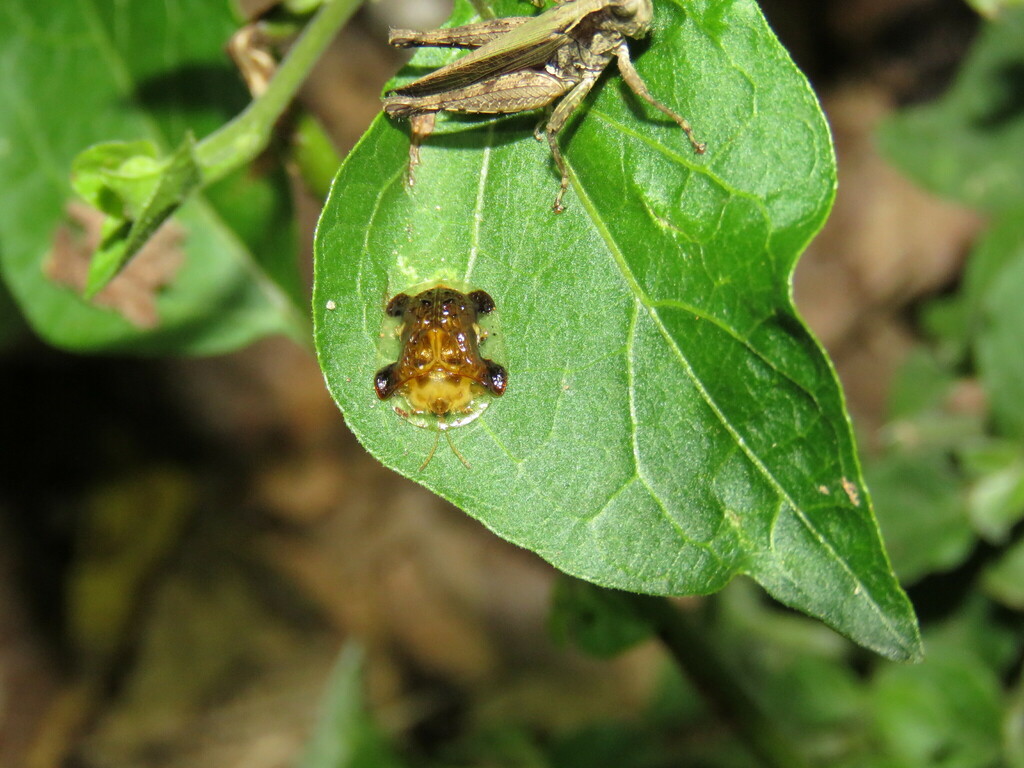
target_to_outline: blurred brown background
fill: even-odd
[[[385,731],[413,750],[425,750],[465,724],[510,716],[548,730],[639,707],[649,692],[660,651],[649,645],[607,664],[591,661],[553,646],[545,627],[553,570],[535,556],[498,540],[459,511],[375,463],[347,431],[310,353],[276,338],[229,356],[195,360],[142,360],[75,357],[27,342],[2,360],[4,460],[0,473],[0,765],[267,768],[290,765],[308,736],[331,664],[345,638],[357,638],[367,646],[369,694]],[[796,278],[796,302],[838,366],[861,441],[868,450],[882,419],[887,382],[915,337],[909,311],[916,301],[956,283],[966,247],[979,224],[973,215],[930,197],[890,169],[874,148],[872,129],[892,108],[940,94],[972,39],[978,21],[961,0],[763,0],[765,14],[819,92],[835,134],[840,168],[839,196],[831,220],[800,263]],[[385,44],[387,23],[431,27],[447,9],[398,0],[357,17],[319,66],[303,97],[345,152],[379,110],[379,90],[401,61]],[[320,202],[306,196],[301,201],[305,262]]]

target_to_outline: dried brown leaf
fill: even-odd
[[[154,329],[160,322],[156,301],[160,290],[171,283],[184,262],[185,256],[182,246],[187,234],[183,226],[172,219],[164,223],[127,266],[93,299],[95,304],[115,310],[133,325],[143,329]],[[67,208],[69,221],[60,225],[54,233],[52,249],[44,261],[44,272],[50,280],[82,292],[85,287],[91,259],[100,243],[104,214],[80,201],[71,201]]]

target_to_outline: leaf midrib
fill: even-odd
[[[741,451],[782,500],[790,506],[796,516],[829,556],[851,578],[860,594],[866,596],[867,603],[883,625],[902,647],[903,636],[895,627],[862,581],[836,552],[829,541],[824,538],[781,483],[749,446],[699,379],[686,357],[662,321],[656,307],[645,294],[625,259],[624,254],[592,200],[580,183],[569,162],[572,184],[582,205],[605,243],[623,278],[633,294],[637,303],[642,306],[679,362],[685,374],[706,404]],[[634,451],[635,472],[642,477],[640,470],[640,456]],[[697,313],[698,317],[715,323],[714,318]],[[655,499],[659,497],[650,490]]]

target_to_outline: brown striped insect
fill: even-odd
[[[418,145],[432,132],[437,111],[486,114],[512,114],[543,108],[559,100],[543,128],[538,127],[537,138],[546,137],[562,181],[553,206],[555,213],[565,210],[562,201],[569,183],[568,171],[556,137],[614,57],[620,73],[634,93],[671,118],[682,128],[697,154],[703,154],[706,147],[696,139],[688,120],[654,99],[633,65],[626,38],[643,38],[649,31],[653,15],[652,0],[566,0],[538,16],[495,19],[458,27],[425,31],[391,30],[389,42],[398,47],[452,47],[473,49],[465,56],[425,76],[388,92],[383,99],[384,111],[392,117],[410,117],[411,125],[410,172],[419,161]]]

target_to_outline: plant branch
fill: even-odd
[[[629,598],[635,611],[648,621],[677,664],[709,702],[731,726],[762,764],[771,768],[805,768],[806,762],[790,739],[778,729],[757,703],[727,662],[716,650],[698,623],[675,607],[665,598],[631,594]]]
[[[275,123],[292,100],[314,65],[341,27],[360,5],[361,0],[327,0],[289,52],[268,84],[266,91],[233,120],[197,144],[195,152],[206,183],[209,184],[254,159],[268,143]]]

